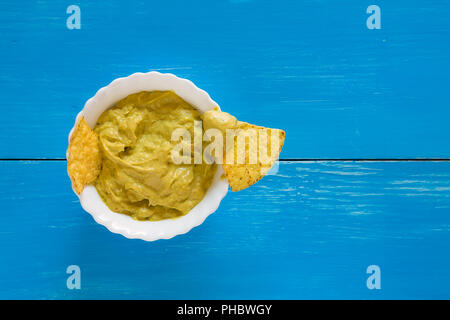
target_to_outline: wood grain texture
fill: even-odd
[[[351,0],[337,1],[166,1],[130,1],[83,1],[79,3],[82,16],[82,30],[67,30],[66,23],[68,3],[55,1],[2,1],[0,13],[0,79],[2,114],[0,121],[0,158],[47,158],[64,157],[67,144],[67,135],[79,110],[96,91],[116,78],[140,71],[157,70],[188,78],[210,94],[224,109],[244,121],[286,130],[287,136],[282,158],[383,158],[450,157],[450,132],[448,128],[450,93],[447,87],[450,79],[450,24],[448,20],[449,2],[445,0],[420,1],[416,0],[376,1],[382,11],[382,30],[366,29],[366,9],[369,4]]]
[[[92,298],[215,299],[340,298],[374,299],[383,298],[450,298],[450,162],[320,162],[302,163],[281,162],[278,175],[268,176],[252,187],[242,192],[228,194],[217,211],[201,225],[185,235],[168,240],[149,243],[139,240],[129,240],[109,232],[82,210],[76,197],[71,191],[65,162],[35,161],[27,162],[1,162],[0,167],[0,199],[4,207],[0,218],[0,298],[63,298],[67,299]],[[80,265],[82,273],[82,289],[70,291],[66,287],[66,267],[73,264]],[[381,290],[367,290],[366,285],[366,267],[373,264],[381,266]]]

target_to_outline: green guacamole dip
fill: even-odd
[[[171,141],[172,132],[178,128],[186,128],[194,138],[194,120],[202,120],[200,112],[171,91],[153,91],[133,94],[121,100],[101,115],[94,129],[98,137],[103,160],[100,174],[95,182],[95,186],[101,198],[112,211],[128,215],[135,219],[154,221],[182,216],[186,214],[202,200],[211,184],[217,168],[217,164],[194,164],[193,158],[191,164],[173,164],[171,150],[178,142]]]

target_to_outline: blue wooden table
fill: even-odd
[[[0,87],[2,116],[0,120],[0,198],[4,207],[0,216],[0,298],[65,299],[91,298],[208,299],[309,299],[336,298],[379,299],[450,298],[450,22],[448,18],[450,4],[447,0],[301,1],[230,0],[226,1],[22,1],[0,2]],[[288,132],[278,171],[245,191],[228,194],[217,212],[186,235],[150,243],[139,240],[129,240],[106,230],[81,209],[66,173],[67,134],[86,100],[115,78],[152,70],[168,72],[190,79],[228,111],[244,121],[283,129]],[[69,265],[78,265],[81,271],[81,290],[66,287]],[[369,5],[378,5],[382,29],[368,29]],[[80,10],[80,29],[72,18],[72,3]],[[376,274],[380,289],[371,287],[367,280]]]

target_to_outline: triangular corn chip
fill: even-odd
[[[68,149],[68,172],[75,190],[79,194],[81,193],[86,185],[94,181],[100,173],[101,165],[101,156],[98,144],[98,138],[94,131],[90,129],[83,116],[78,122],[71,136]]]
[[[241,122],[234,139],[234,147],[228,149],[224,157],[222,166],[232,191],[240,191],[254,184],[267,174],[278,158],[284,143],[285,137],[285,131],[278,129],[272,129]],[[272,138],[277,140],[272,141]]]

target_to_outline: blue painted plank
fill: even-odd
[[[366,29],[366,7],[370,4],[357,1],[205,1],[132,1],[80,1],[82,30],[67,30],[66,25],[66,9],[70,2],[46,1],[11,1],[2,1],[0,13],[0,83],[1,103],[0,134],[0,158],[43,158],[64,157],[67,135],[77,113],[96,90],[118,77],[139,71],[160,70],[188,78],[205,90],[225,109],[245,121],[286,129],[287,137],[282,158],[381,158],[450,157],[450,133],[448,126],[450,95],[447,85],[450,79],[450,22],[448,18],[450,3],[445,0],[420,1],[416,0],[376,1],[382,12],[382,30]]]
[[[241,192],[228,194],[218,211],[189,233],[170,240],[149,243],[139,240],[129,240],[106,230],[81,209],[76,197],[71,191],[65,162],[4,162],[0,163],[0,199],[3,209],[0,219],[0,298],[74,299],[81,298],[148,298],[159,299],[234,298],[238,299],[319,298],[349,298],[368,299],[391,298],[450,298],[450,162],[385,162],[381,163],[343,162],[281,163],[278,174],[266,177],[253,187]],[[81,290],[67,290],[65,269],[72,263],[81,267]],[[368,290],[366,286],[366,267],[377,264],[381,269],[381,290]]]

